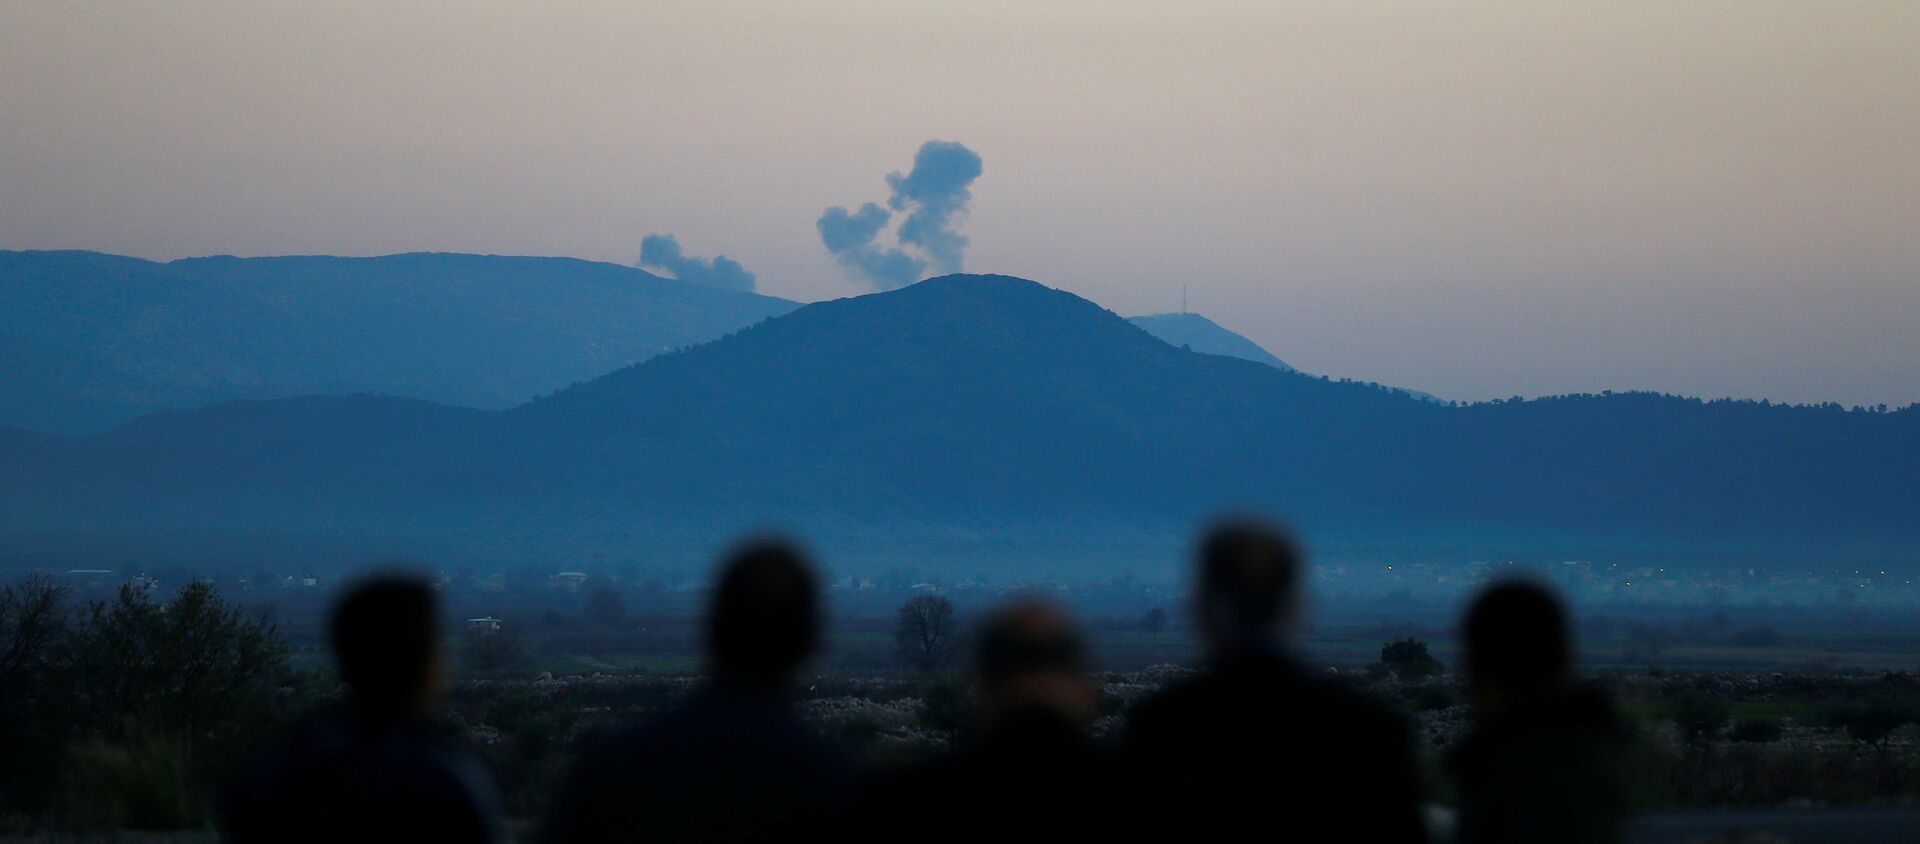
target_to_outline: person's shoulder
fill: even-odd
[[[1126,725],[1129,730],[1137,730],[1143,727],[1156,724],[1170,713],[1182,710],[1189,706],[1188,700],[1191,696],[1190,678],[1173,682],[1133,702],[1126,710]]]
[[[458,837],[468,840],[497,840],[504,805],[491,771],[479,755],[470,748],[437,730],[418,729],[392,736],[389,747],[389,761],[404,760],[386,774],[397,783],[403,783],[414,792],[421,811],[443,818],[451,830],[460,830]]]
[[[1166,740],[1166,734],[1190,728],[1195,724],[1194,717],[1213,709],[1220,695],[1220,682],[1213,673],[1202,671],[1170,681],[1166,685],[1128,707],[1123,736],[1127,744],[1137,746],[1158,744]]]
[[[1397,734],[1408,730],[1407,718],[1387,700],[1344,677],[1331,675],[1312,675],[1305,680],[1317,705],[1328,717],[1376,731],[1389,731]]]
[[[493,799],[495,788],[487,766],[475,751],[438,729],[422,727],[396,730],[382,739],[376,757],[368,760],[369,764],[380,766],[397,775],[394,779],[411,783],[420,790],[442,794],[457,794],[483,805]]]
[[[1193,672],[1168,682],[1140,704],[1145,707],[1168,711],[1179,711],[1193,707],[1206,705],[1224,693],[1226,684],[1218,670],[1207,669]]]

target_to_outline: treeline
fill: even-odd
[[[1452,401],[1451,405],[1457,407],[1494,406],[1534,402],[1543,403],[1577,403],[1608,399],[1636,399],[1675,402],[1699,406],[1715,407],[1788,408],[1801,410],[1863,413],[1905,413],[1920,410],[1920,402],[1902,406],[1890,406],[1886,403],[1847,406],[1837,402],[1792,403],[1772,401],[1768,399],[1734,398],[1727,397],[1710,399],[1651,391],[1623,391],[1603,390],[1597,393],[1573,393],[1552,395],[1529,399],[1517,395],[1504,399],[1498,398],[1477,402]]]
[[[71,829],[188,828],[207,825],[214,792],[261,742],[283,726],[291,712],[292,687],[310,681],[288,668],[288,651],[271,624],[226,602],[205,582],[193,582],[165,601],[156,600],[145,588],[125,584],[112,599],[75,606],[65,586],[37,574],[0,588],[0,748],[0,825],[13,828],[48,826]]]

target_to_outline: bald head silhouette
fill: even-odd
[[[707,641],[710,659],[715,672],[785,682],[813,652],[819,639],[820,617],[818,592],[811,564],[797,547],[779,540],[756,540],[735,550],[724,563],[707,617]]]
[[[1197,551],[1197,619],[1212,651],[1269,644],[1277,635],[1280,625],[1290,619],[1297,602],[1300,555],[1294,541],[1278,528],[1255,520],[1239,519],[1219,523],[1205,534]]]
[[[441,654],[438,597],[427,581],[414,577],[383,575],[365,579],[349,589],[337,604],[330,620],[329,634],[339,671],[353,701],[366,713],[382,717],[426,717],[438,688]]]
[[[1086,672],[1086,644],[1077,626],[1066,612],[1047,602],[1024,599],[995,610],[984,620],[979,635],[974,666],[982,718],[989,723],[1014,712],[1041,709],[1075,722],[1089,720],[1096,706],[1097,691]]]
[[[1497,707],[1514,699],[1534,696],[1557,688],[1569,680],[1572,670],[1572,646],[1564,609],[1556,595],[1538,584],[1524,581],[1507,581],[1492,585],[1479,595],[1468,610],[1462,628],[1469,688],[1479,702]]]

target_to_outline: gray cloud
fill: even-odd
[[[658,268],[670,273],[681,282],[732,290],[751,292],[756,288],[756,277],[739,263],[721,255],[709,260],[685,257],[674,235],[649,234],[643,239],[639,262],[641,266]]]
[[[953,228],[965,214],[971,198],[969,186],[982,172],[982,158],[960,143],[930,140],[917,151],[912,170],[904,175],[896,171],[885,178],[892,192],[887,205],[907,214],[896,235],[899,246],[890,247],[874,242],[892,220],[892,212],[871,201],[852,212],[843,207],[828,208],[816,223],[823,243],[841,264],[879,289],[892,289],[916,282],[928,269],[943,273],[961,271],[968,239]]]

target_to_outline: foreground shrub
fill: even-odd
[[[107,831],[126,829],[173,830],[206,825],[205,801],[196,791],[187,741],[171,737],[135,734],[121,740],[89,739],[73,747],[66,773],[65,812],[70,827],[77,829]]]
[[[1442,664],[1432,656],[1426,643],[1410,637],[1392,641],[1381,648],[1380,663],[1397,676],[1407,679],[1417,679],[1439,674],[1443,669]]]
[[[1779,740],[1783,732],[1782,726],[1777,719],[1767,718],[1745,718],[1736,722],[1728,734],[1730,740],[1741,743],[1771,743]]]
[[[1682,694],[1675,702],[1673,720],[1688,743],[1697,743],[1713,739],[1726,723],[1731,715],[1731,705],[1721,696],[1699,691],[1690,691]]]

